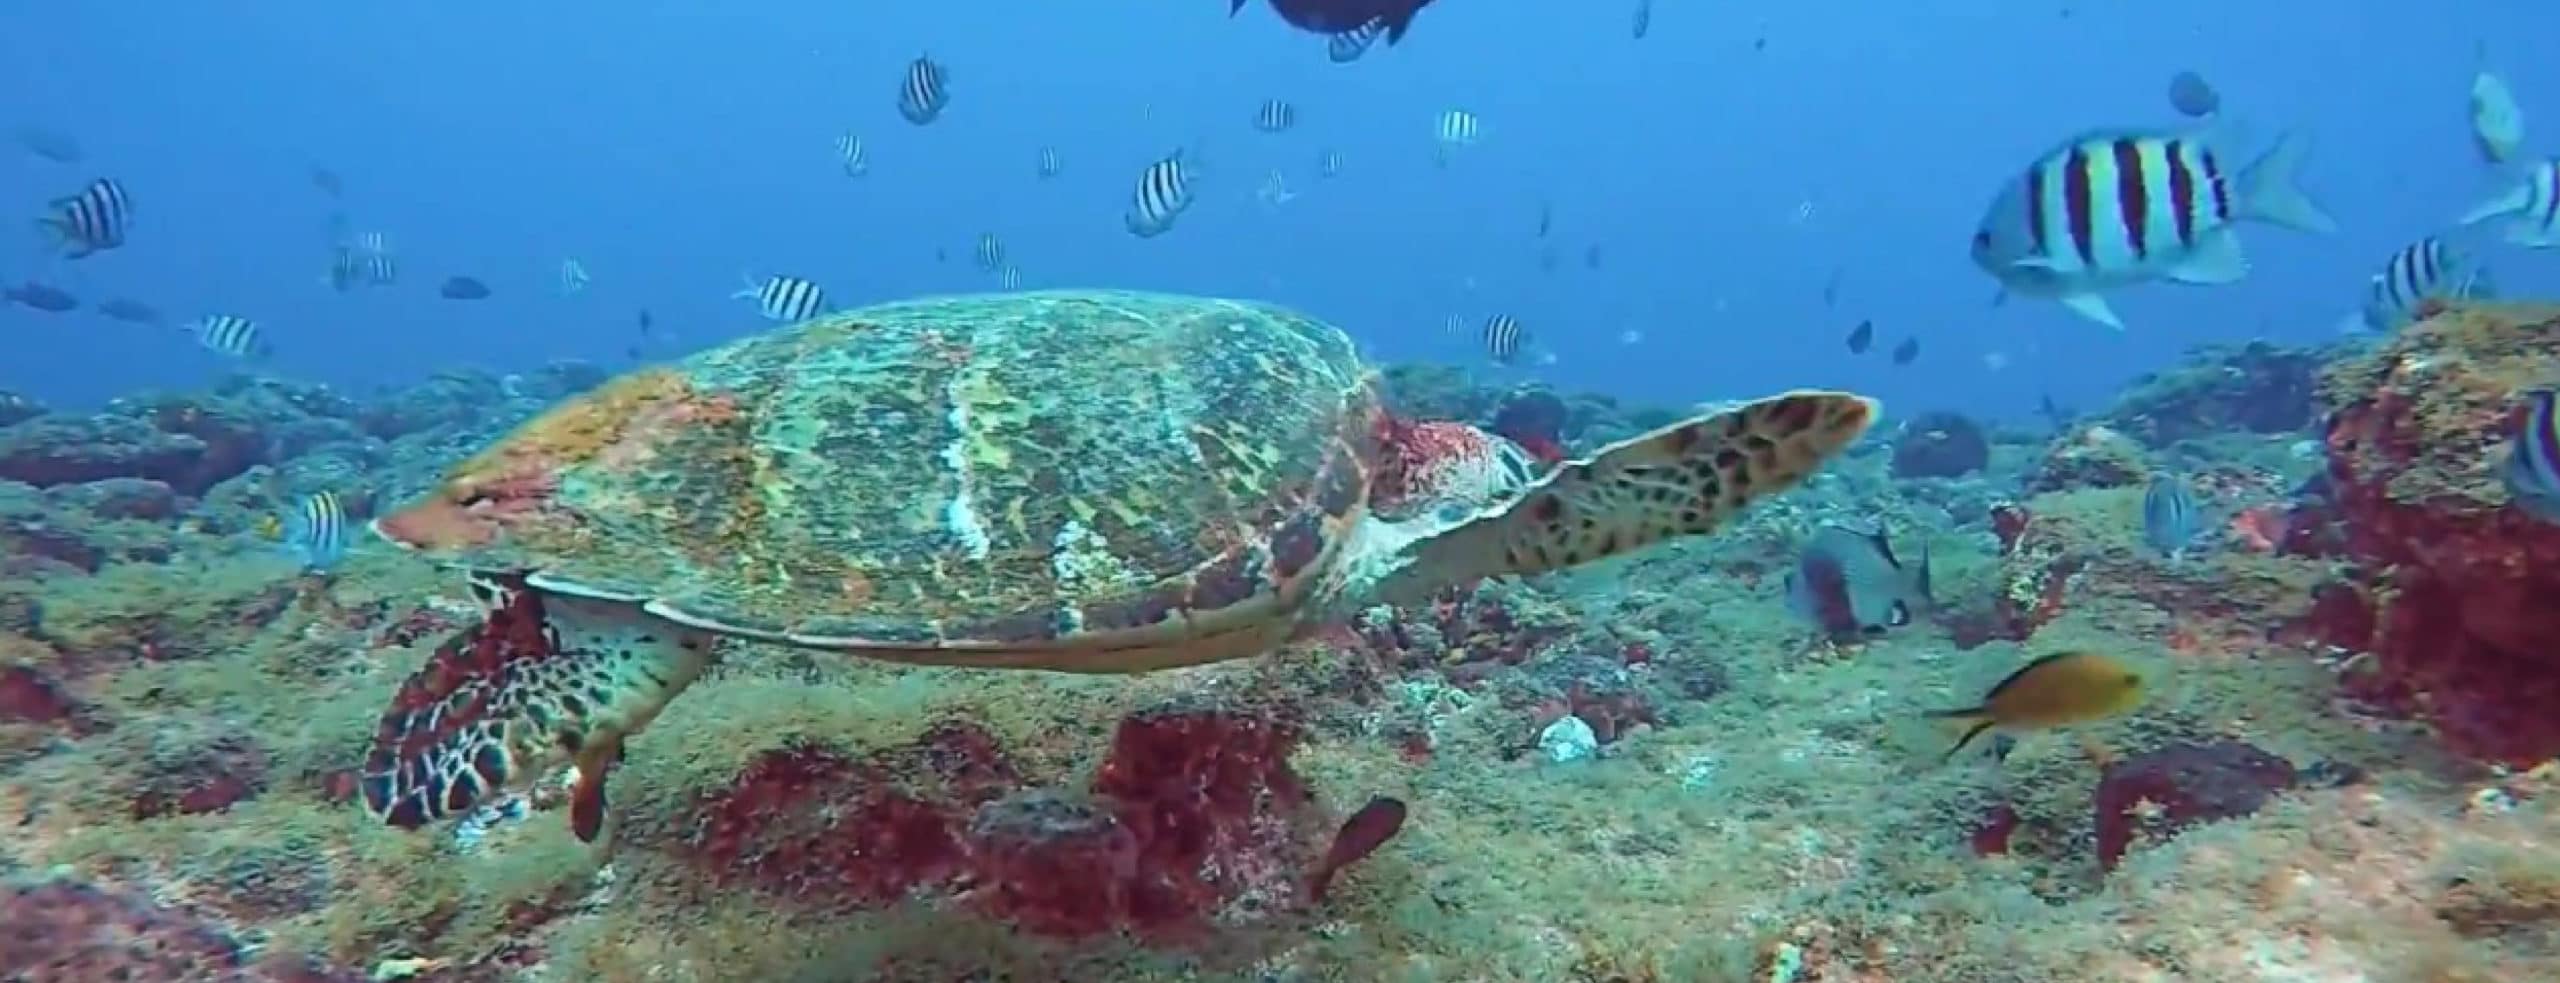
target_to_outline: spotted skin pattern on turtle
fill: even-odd
[[[413,828],[470,811],[496,793],[567,757],[579,766],[579,783],[572,793],[572,831],[592,843],[600,835],[604,814],[604,781],[625,737],[639,730],[707,665],[710,641],[634,617],[575,620],[583,632],[565,637],[547,607],[599,604],[592,600],[545,596],[507,578],[477,576],[471,588],[487,610],[484,622],[456,634],[407,680],[379,722],[358,786],[367,811],[394,827]]]

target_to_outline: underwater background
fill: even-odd
[[[84,4],[0,10],[0,198],[29,228],[0,251],[0,980],[89,980],[2518,981],[2560,980],[2560,432],[2560,306],[2560,167],[2526,119],[2560,83],[2538,46],[2560,17],[2542,4],[1952,2],[1912,5],[1493,0],[1109,4],[321,4]],[[648,444],[631,403],[674,398],[670,427],[718,425],[733,403],[692,401],[716,346],[817,337],[909,301],[972,325],[954,294],[1001,293],[1018,312],[1132,294],[1251,299],[1340,328],[1379,377],[1371,504],[1386,516],[1451,472],[1482,479],[1491,516],[1669,438],[1724,426],[1787,435],[1772,393],[1835,389],[1883,407],[1861,438],[1690,536],[1552,574],[1462,579],[1400,606],[1358,597],[1262,657],[1147,673],[1043,673],[892,664],[741,640],[612,761],[536,769],[423,822],[368,799],[428,692],[465,728],[559,651],[505,633],[526,602],[488,596],[404,530],[495,461],[619,448],[672,474],[723,456]],[[1130,496],[1105,509],[1170,539],[1211,538],[1211,506]],[[902,399],[904,386],[802,377],[773,404]],[[1106,489],[1173,484],[1127,448],[1076,469]],[[1409,35],[1350,40],[1291,20],[1406,15]],[[2124,331],[2056,300],[2103,294]],[[1984,237],[2037,250],[2024,263],[1982,258]]]

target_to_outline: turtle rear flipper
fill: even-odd
[[[1709,534],[1756,501],[1793,488],[1869,429],[1880,409],[1872,399],[1841,392],[1793,391],[1717,413],[1693,417],[1605,447],[1589,458],[1567,462],[1514,497],[1449,527],[1422,535],[1394,550],[1373,597],[1391,603],[1406,603],[1444,585],[1494,575],[1539,573],[1601,560],[1677,537]]]
[[[469,811],[499,790],[531,780],[565,760],[577,764],[579,779],[571,799],[572,829],[581,840],[593,842],[602,831],[605,774],[618,758],[623,741],[640,730],[706,668],[712,648],[708,637],[645,615],[633,604],[529,590],[520,578],[477,576],[472,586],[487,608],[485,621],[455,634],[404,684],[378,723],[359,788],[367,811],[390,825],[410,829]]]

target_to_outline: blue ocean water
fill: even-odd
[[[1648,39],[1628,37],[1633,1],[1440,0],[1403,45],[1342,66],[1257,6],[1230,20],[1223,3],[1079,4],[319,3],[289,0],[251,5],[21,4],[0,14],[0,121],[74,135],[88,159],[65,165],[14,151],[0,158],[0,191],[22,217],[100,175],[126,182],[139,210],[130,246],[76,262],[51,258],[34,237],[0,237],[0,279],[54,282],[93,303],[122,294],[184,319],[222,311],[258,318],[278,351],[264,371],[358,387],[467,363],[508,371],[567,356],[619,363],[643,307],[686,349],[761,327],[735,291],[741,272],[810,276],[845,304],[995,286],[967,257],[981,232],[1002,237],[1031,287],[1109,285],[1272,299],[1342,323],[1386,360],[1485,361],[1444,319],[1513,313],[1558,360],[1509,372],[1639,400],[1684,403],[1808,384],[1852,388],[1903,406],[2023,416],[2042,394],[2084,405],[2198,342],[2325,339],[2383,256],[2498,188],[2470,145],[2463,102],[2480,46],[2529,108],[2560,84],[2560,70],[2531,45],[2560,14],[2519,0],[2469,3],[2441,16],[2378,2],[2009,2],[1729,4],[1660,0]],[[1967,262],[1963,244],[1999,182],[2062,137],[2092,126],[2173,126],[2163,88],[2184,67],[2217,85],[2247,153],[2296,128],[2316,140],[2302,183],[2344,227],[2326,238],[2255,226],[2243,232],[2256,271],[2236,286],[2138,288],[2115,296],[2131,331],[2115,336],[2046,301],[1988,305],[1995,285]],[[60,404],[92,403],[143,386],[193,387],[230,367],[171,330],[0,307],[0,384]],[[1168,236],[1138,240],[1120,226],[1137,169],[1181,145],[1204,163],[1200,205]],[[324,285],[331,211],[389,237],[404,266],[397,288],[338,293]],[[933,126],[907,125],[892,104],[900,70],[922,52],[950,66],[955,102]],[[1431,119],[1454,107],[1483,119],[1486,138],[1443,168],[1434,165]],[[1924,352],[1909,368],[1843,352],[1841,335],[1873,318],[1880,350],[1916,334]],[[2499,247],[2488,255],[2508,293],[2547,292],[2556,277],[2529,255]],[[437,299],[434,284],[453,273],[485,279],[496,296],[473,304]],[[844,177],[830,143],[848,130],[866,139],[871,174]],[[1249,125],[1266,98],[1295,102],[1301,124],[1274,136]],[[1276,167],[1300,197],[1271,210],[1252,191]],[[583,294],[561,296],[555,271],[575,256],[595,278]],[[1034,178],[1041,146],[1059,148],[1064,174]],[[312,187],[315,165],[345,178],[340,200]],[[1328,148],[1346,163],[1331,181],[1314,173]],[[1553,236],[1535,236],[1540,207],[1552,207]]]

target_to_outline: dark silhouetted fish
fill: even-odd
[[[1876,635],[1910,624],[1932,606],[1929,554],[1924,542],[1917,564],[1906,568],[1896,555],[1883,531],[1862,531],[1828,523],[1818,528],[1801,549],[1797,566],[1786,578],[1786,607],[1836,640]]]
[[[1845,341],[1847,349],[1853,354],[1863,354],[1871,347],[1874,335],[1872,320],[1862,320],[1848,335]]]
[[[60,289],[44,284],[30,281],[20,285],[0,290],[0,298],[38,310],[56,313],[68,312],[77,308],[80,304],[76,297]]]
[[[1642,41],[1649,33],[1652,8],[1651,0],[1638,0],[1633,16],[1631,27],[1632,38]]]
[[[167,323],[162,313],[150,305],[124,298],[115,298],[96,307],[103,316],[120,321],[157,326],[163,326]]]
[[[311,169],[310,178],[316,188],[332,198],[342,197],[344,189],[343,182],[339,175],[331,169],[321,166],[315,166]]]
[[[2220,103],[2218,92],[2201,76],[2193,71],[2181,71],[2173,75],[2168,86],[2168,99],[2173,108],[2182,115],[2193,118],[2208,117],[2218,111]]]
[[[1270,8],[1286,22],[1303,31],[1332,36],[1355,30],[1376,21],[1383,26],[1385,39],[1391,46],[1401,41],[1418,12],[1431,4],[1432,0],[1266,0]],[[1229,0],[1231,16],[1240,11],[1251,0]]]
[[[485,299],[491,295],[490,287],[475,278],[467,276],[454,276],[447,279],[439,288],[439,295],[447,299],[460,300],[476,300]]]
[[[1916,358],[1919,353],[1919,344],[1916,338],[1907,338],[1894,349],[1891,354],[1891,363],[1897,366],[1903,366],[1911,364]]]
[[[1844,270],[1835,267],[1823,287],[1821,296],[1826,307],[1836,306]]]

